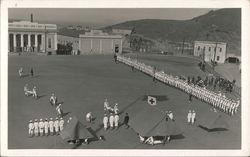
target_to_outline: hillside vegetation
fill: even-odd
[[[196,40],[204,40],[226,42],[228,45],[228,53],[233,53],[237,55],[241,55],[241,9],[233,8],[235,9],[222,9],[214,11],[211,11],[205,15],[199,16],[189,20],[168,20],[150,19],[146,19],[131,21],[129,21],[111,26],[105,28],[129,28],[134,27],[137,34],[140,34],[146,37],[160,42],[171,41],[180,42],[184,40],[187,41],[192,42]]]

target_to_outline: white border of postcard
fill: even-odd
[[[248,78],[250,78],[249,74],[250,52],[250,39],[249,41],[250,33],[249,29],[250,27],[250,1],[248,0],[173,0],[112,0],[68,0],[1,0],[1,6],[1,63],[1,115],[1,156],[250,156],[250,124],[249,120],[250,114],[250,91]],[[194,149],[186,150],[145,150],[147,149],[139,150],[124,149],[120,150],[107,150],[101,149],[73,150],[65,149],[67,150],[55,149],[51,150],[45,149],[22,149],[18,150],[8,149],[7,128],[8,103],[7,99],[8,81],[8,43],[8,8],[241,8],[242,10],[242,29],[241,33],[242,37],[242,80],[242,139],[241,149],[237,150],[192,150]]]

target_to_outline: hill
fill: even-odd
[[[241,10],[236,8],[234,9],[222,9],[214,11],[211,11],[206,14],[194,18],[189,20],[168,20],[150,19],[146,19],[131,21],[129,21],[104,28],[104,29],[117,28],[129,28],[134,27],[137,34],[139,34],[151,39],[156,40],[161,42],[166,41],[182,42],[184,38],[186,42],[187,41],[192,42],[196,40],[204,40],[225,42],[228,43],[228,53],[233,53],[237,55],[241,55]]]

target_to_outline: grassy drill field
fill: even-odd
[[[189,103],[187,94],[159,82],[153,83],[152,78],[138,71],[134,72],[130,68],[123,64],[116,64],[113,60],[113,56],[109,55],[104,56],[100,55],[94,56],[9,56],[8,93],[8,149],[48,149],[71,148],[68,145],[63,143],[60,136],[36,137],[28,138],[28,123],[30,119],[51,118],[56,118],[56,113],[55,108],[50,105],[48,100],[52,92],[55,92],[60,102],[63,102],[62,107],[63,111],[68,114],[63,118],[67,120],[69,116],[76,115],[81,122],[85,123],[85,117],[86,113],[91,111],[96,118],[93,124],[89,124],[92,129],[98,136],[102,135],[107,139],[104,141],[96,141],[92,142],[88,145],[80,145],[77,149],[240,149],[241,145],[241,122],[240,111],[236,116],[230,117],[222,113],[229,125],[229,130],[221,132],[208,132],[198,127],[199,119],[206,112],[210,109],[209,105],[196,99]],[[117,130],[112,130],[104,131],[102,127],[103,111],[103,103],[105,98],[108,98],[109,103],[113,106],[115,102],[119,102],[119,108],[122,112],[119,119],[123,120],[124,113],[128,112],[131,118],[143,109],[143,106],[149,104],[142,98],[147,94],[166,96],[168,100],[162,101],[158,101],[156,106],[162,110],[169,110],[173,111],[176,122],[183,131],[183,137],[172,141],[165,145],[157,145],[153,146],[140,144],[139,139],[132,128],[126,129],[123,125]],[[178,73],[188,73],[204,75],[196,66],[198,61],[176,57],[160,56],[161,60],[166,60],[167,70]],[[24,96],[23,87],[28,82],[30,89],[34,85],[37,87],[40,97],[37,101],[30,97]],[[195,125],[186,125],[186,119],[189,108],[196,110],[197,117],[197,121]],[[20,79],[18,75],[18,70],[21,65],[24,69],[27,74],[32,66],[36,75],[32,78],[28,76]],[[159,57],[155,56],[148,56],[153,64],[158,64]],[[164,63],[160,62],[161,66]]]

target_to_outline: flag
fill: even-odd
[[[150,104],[152,106],[158,105],[157,104],[157,99],[154,97],[150,96],[149,95],[147,100],[149,105]]]

